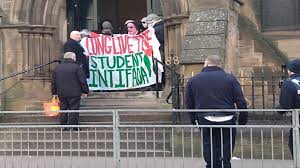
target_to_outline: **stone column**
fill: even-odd
[[[34,66],[34,56],[35,52],[33,51],[35,51],[34,44],[34,35],[31,33],[29,33],[28,38],[29,38],[28,41],[28,51],[29,49],[28,56],[28,61],[29,67],[27,68],[30,68],[33,64]],[[33,72],[29,72],[29,75],[33,74]]]
[[[239,48],[238,46],[239,42],[239,38],[238,19],[238,15],[239,5],[236,3],[231,3],[227,12],[228,18],[227,30],[226,34],[227,34],[225,41],[226,45],[224,64],[225,65],[224,67],[227,72],[231,72],[236,75],[238,74],[239,60],[238,51],[239,53]]]
[[[33,63],[32,67],[38,66],[40,63],[40,54],[39,56],[40,52],[39,54],[40,46],[40,36],[39,38],[40,34],[38,32],[34,32],[33,37],[34,35],[34,46],[32,46],[34,51],[33,55],[34,59],[34,63]],[[39,69],[35,69],[34,72],[35,76],[39,74],[40,70]]]
[[[44,44],[43,49],[44,53],[43,51],[44,55],[44,60],[45,62],[49,62],[50,55],[50,51],[49,46],[50,48],[49,43],[51,42],[50,40],[50,36],[49,34],[45,34],[44,37]],[[50,68],[48,67],[46,67],[45,70],[47,74],[50,72]]]
[[[26,32],[22,33],[21,34],[22,38],[22,42],[23,58],[23,62],[22,69],[24,70],[28,69],[29,65],[28,54],[29,50],[28,52],[28,33],[24,33]]]
[[[198,73],[201,69],[200,65],[203,64],[205,58],[209,55],[215,54],[220,56],[224,61],[224,68],[226,71],[236,73],[237,69],[236,67],[237,63],[238,39],[238,24],[237,26],[238,16],[237,12],[239,5],[235,1],[231,0],[190,0],[190,15],[188,23],[186,24],[187,30],[183,42],[183,48],[181,58],[181,63],[183,66],[183,74],[189,74],[188,76]]]

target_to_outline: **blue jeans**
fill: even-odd
[[[204,147],[203,153],[204,159],[207,163],[206,168],[227,168],[231,168],[231,162],[230,164],[231,155],[235,146],[236,128],[202,128],[203,134],[203,149]],[[212,122],[202,117],[201,116],[198,120],[200,125],[235,125],[236,120],[235,116],[232,120],[221,122]],[[211,158],[211,148],[213,153],[212,154],[213,158]],[[221,142],[221,139],[223,139],[223,142]],[[223,163],[223,167],[222,166]]]

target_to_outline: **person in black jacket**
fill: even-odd
[[[77,62],[75,62],[76,58],[75,54],[71,52],[64,53],[64,58],[62,62],[55,68],[52,77],[51,89],[53,96],[57,95],[60,101],[60,110],[79,110],[80,104],[81,96],[86,96],[89,91],[86,79],[84,72]],[[73,112],[71,113],[61,113],[60,118],[60,125],[78,125],[79,112]],[[73,130],[78,130],[78,128],[73,128]]]
[[[289,78],[285,80],[281,86],[280,96],[279,100],[280,106],[280,108],[287,109],[299,109],[300,107],[300,59],[296,59],[294,60],[289,62],[287,67],[288,71]],[[290,129],[289,140],[288,144],[291,153],[293,156],[293,134],[292,129]]]
[[[76,61],[83,69],[85,73],[87,79],[88,77],[89,79],[89,64],[87,56],[84,54],[85,52],[84,48],[82,47],[80,43],[81,39],[81,35],[79,31],[73,31],[70,33],[70,37],[64,45],[64,53],[69,52],[71,52],[75,53],[76,57]]]
[[[235,107],[242,109],[246,109],[247,107],[246,101],[242,92],[240,84],[234,76],[225,72],[221,67],[221,60],[219,56],[215,55],[211,55],[206,58],[202,72],[191,78],[187,83],[185,101],[186,109],[235,109]],[[202,128],[203,132],[203,145],[204,149],[203,151],[204,159],[207,163],[206,168],[220,168],[223,164],[223,168],[231,168],[230,158],[231,160],[231,154],[235,144],[236,128]],[[209,125],[235,125],[236,121],[235,112],[224,112],[220,111],[218,112],[206,112],[190,113],[192,124]],[[239,124],[246,124],[247,122],[248,112],[241,112],[239,118]],[[213,158],[211,158],[211,151],[212,153]],[[224,142],[220,142],[222,138]],[[223,143],[223,149],[221,149],[222,145]]]

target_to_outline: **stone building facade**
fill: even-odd
[[[165,58],[169,59],[171,51],[174,51],[175,58],[179,60],[177,68],[183,78],[187,78],[201,70],[205,56],[212,54],[219,54],[224,60],[224,65],[225,69],[237,75],[241,75],[241,69],[245,74],[256,69],[261,68],[281,70],[282,65],[286,64],[287,56],[275,47],[267,42],[261,37],[262,32],[260,15],[257,11],[258,0],[160,0],[163,17],[165,21]],[[2,77],[42,64],[47,63],[60,57],[62,45],[66,41],[69,23],[67,17],[67,10],[71,0],[0,0],[0,73]],[[34,105],[50,98],[50,73],[55,64],[1,82],[1,103],[2,108],[10,110],[25,110],[32,109]],[[298,51],[285,51],[285,46],[287,42],[276,39],[279,46],[290,57],[294,57],[293,53]]]

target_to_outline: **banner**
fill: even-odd
[[[161,56],[159,50],[160,45],[154,33],[154,29],[152,27],[137,35],[117,34],[112,37],[110,36],[100,34],[99,37],[93,38],[83,38],[80,42],[89,58],[89,63],[90,77],[88,81],[90,91],[91,90],[122,90],[138,88],[152,85],[156,83],[156,77],[153,66],[153,57],[161,61]],[[163,67],[159,64],[159,82],[161,82],[161,74],[163,71]]]

